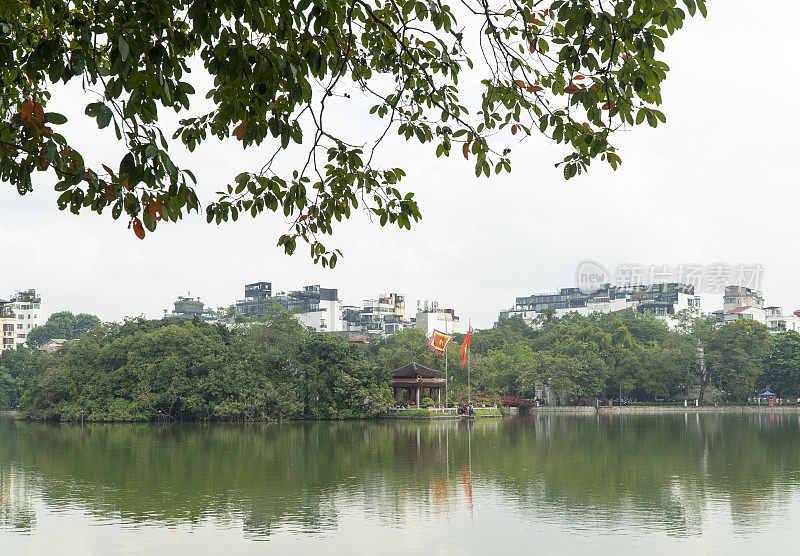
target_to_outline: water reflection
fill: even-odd
[[[473,422],[338,422],[243,425],[52,425],[0,420],[0,535],[22,532],[37,535],[36,508],[76,515],[117,526],[140,527],[144,525],[241,528],[246,539],[268,540],[278,533],[326,535],[356,517],[379,527],[404,528],[411,524],[457,520],[466,527],[497,520],[583,532],[650,531],[678,538],[697,536],[719,519],[729,519],[734,533],[747,536],[762,532],[780,510],[798,495],[800,419],[794,414],[733,415],[671,416],[537,416]]]

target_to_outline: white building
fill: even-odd
[[[426,301],[424,309],[418,308],[414,325],[418,329],[424,330],[427,336],[431,336],[434,330],[447,334],[460,333],[460,326],[459,317],[456,316],[453,309],[440,309],[437,302],[433,302],[429,307]]]
[[[329,290],[321,289],[319,304],[316,310],[295,313],[295,316],[299,322],[305,326],[312,328],[317,332],[339,332],[344,331],[344,325],[342,315],[343,310],[341,301],[337,298],[329,299],[325,299],[325,291],[330,291],[335,292],[338,290]]]
[[[40,351],[53,352],[58,350],[66,344],[76,340],[56,339],[54,338],[49,341],[39,348]]]
[[[770,306],[765,308],[766,312],[766,324],[770,333],[778,333],[792,330],[795,331],[800,332],[800,318],[796,314],[784,315],[781,307]]]
[[[41,324],[41,297],[38,296],[35,289],[31,289],[24,291],[20,291],[13,295],[10,302],[17,319],[16,324],[16,345],[21,345],[27,342],[27,336],[33,328],[35,328]]]
[[[631,308],[643,313],[647,312],[665,320],[670,324],[674,324],[673,316],[681,310],[691,309],[700,314],[705,314],[702,297],[694,292],[693,286],[675,283],[658,284],[622,287],[607,285],[595,292],[588,294],[577,288],[563,288],[557,292],[538,294],[516,298],[516,303],[514,307],[500,313],[500,319],[519,315],[530,324],[546,311],[552,310],[555,317],[561,317],[569,313],[577,313],[586,317],[595,312],[606,313],[619,312]]]
[[[745,306],[734,308],[723,313],[723,322],[726,323],[742,319],[748,319],[753,320],[762,324],[767,324],[767,311],[762,307]]]
[[[397,293],[383,293],[376,299],[363,300],[363,307],[349,306],[344,308],[345,331],[363,333],[369,336],[385,336],[403,329],[407,324],[405,317],[405,297]]]
[[[16,329],[17,319],[12,309],[12,305],[10,301],[0,300],[0,351],[16,348]]]

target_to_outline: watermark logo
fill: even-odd
[[[588,295],[594,293],[610,283],[610,275],[607,269],[597,262],[590,260],[584,260],[578,266],[576,272],[576,285],[581,292]]]
[[[591,294],[603,288],[606,284],[620,288],[634,288],[657,284],[674,283],[683,285],[687,291],[714,293],[722,292],[727,286],[738,286],[760,291],[762,287],[764,272],[763,265],[755,263],[744,263],[732,264],[719,262],[705,265],[697,263],[682,263],[677,265],[625,263],[617,265],[612,274],[601,264],[591,260],[584,260],[578,266],[576,272],[576,285],[584,294]]]

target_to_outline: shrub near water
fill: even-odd
[[[310,333],[288,314],[278,312],[266,322],[231,331],[224,327],[177,319],[156,321],[136,320],[101,326],[47,359],[44,370],[33,379],[20,402],[20,416],[24,418],[56,420],[80,420],[82,410],[86,420],[106,421],[183,420],[257,420],[301,417],[324,418],[354,418],[374,415],[385,406],[389,390],[380,371],[365,360],[359,348],[335,337]]]

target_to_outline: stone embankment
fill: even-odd
[[[783,405],[770,407],[766,405],[742,406],[690,406],[635,406],[609,407],[603,407],[597,408],[597,413],[628,414],[671,413],[729,413],[733,414],[752,413],[800,413],[800,406],[796,405]]]
[[[800,413],[800,405],[785,405],[769,407],[765,405],[745,406],[690,406],[629,406],[615,407],[601,406],[597,408],[590,406],[544,406],[530,408],[529,414],[582,414],[586,415],[601,414],[662,414],[703,413],[727,413],[731,414],[754,413]]]

